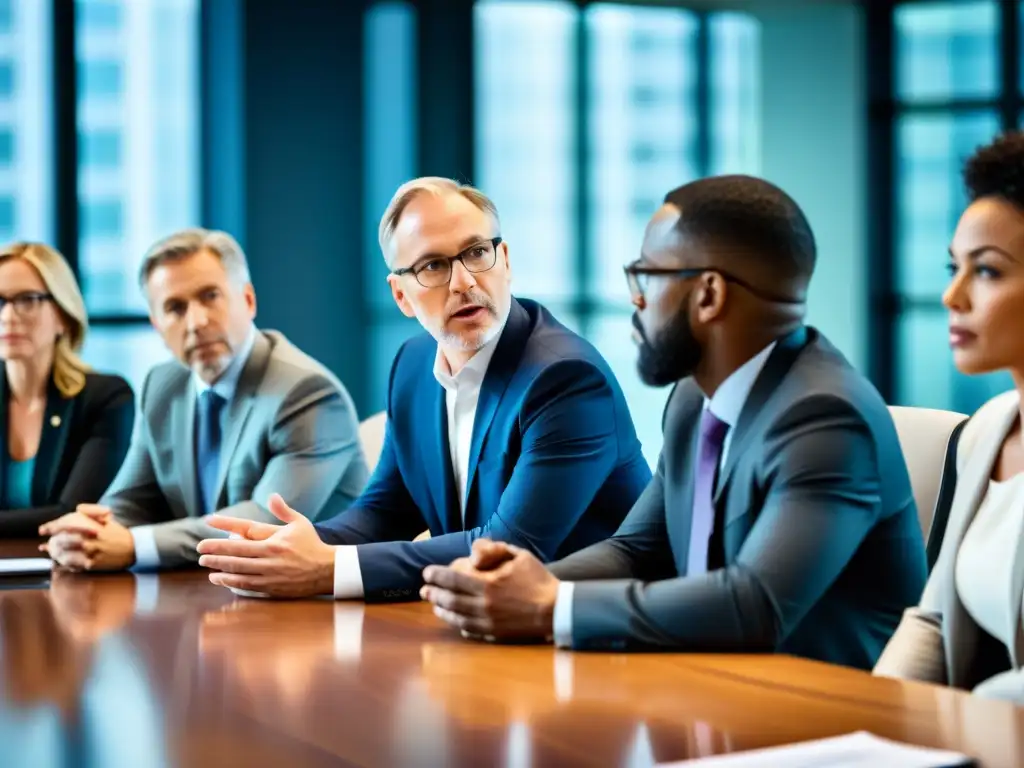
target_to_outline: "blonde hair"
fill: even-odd
[[[414,198],[422,194],[432,194],[439,197],[448,194],[460,195],[493,219],[496,227],[500,228],[500,221],[497,209],[492,200],[482,192],[474,187],[443,177],[421,177],[407,182],[400,186],[393,196],[383,215],[379,225],[378,240],[382,253],[389,267],[393,267],[394,257],[392,243],[395,230],[404,211]]]
[[[72,398],[79,394],[85,386],[87,373],[92,369],[83,362],[77,353],[82,347],[88,328],[88,318],[83,297],[73,272],[64,257],[55,249],[42,243],[18,242],[0,249],[0,263],[16,258],[24,260],[37,271],[62,316],[66,329],[58,338],[55,345],[52,378],[57,389],[64,398]]]

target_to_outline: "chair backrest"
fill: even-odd
[[[373,415],[362,421],[359,427],[359,437],[367,465],[371,474],[375,469],[378,462],[383,445],[386,423],[386,412],[382,411]]]
[[[928,540],[941,484],[951,435],[956,427],[967,418],[964,414],[948,411],[922,408],[891,406],[889,410],[894,420],[910,477],[923,535]]]

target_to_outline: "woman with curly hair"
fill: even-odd
[[[951,281],[942,299],[949,312],[949,339],[956,368],[967,375],[1007,370],[1016,388],[989,401],[968,421],[960,437],[955,490],[941,551],[918,607],[909,609],[875,668],[875,674],[937,683],[1024,703],[1024,632],[1021,621],[1024,596],[1024,434],[1021,416],[1024,387],[1024,133],[1014,131],[977,150],[965,165],[964,178],[970,202],[957,226],[949,252]]]

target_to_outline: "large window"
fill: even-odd
[[[709,173],[758,172],[758,25],[749,17],[736,13],[700,14],[680,9],[609,3],[526,2],[515,0],[479,0],[475,6],[476,134],[476,183],[496,200],[512,262],[515,294],[543,301],[565,324],[583,333],[604,354],[624,389],[647,459],[653,463],[661,449],[661,416],[668,390],[652,390],[641,384],[635,371],[636,351],[630,339],[631,308],[621,266],[638,257],[645,225],[668,190]]]
[[[51,134],[52,95],[50,3],[33,0],[7,0],[0,5],[0,242],[8,242],[14,238],[49,241],[53,236],[52,208],[53,204]]]
[[[476,130],[476,184],[494,199],[502,218],[503,234],[509,245],[516,291],[562,308],[573,298],[576,200],[575,177],[575,115],[577,7],[571,2],[526,2],[504,3],[482,0],[475,8]]]
[[[377,243],[379,220],[398,186],[416,176],[415,12],[410,2],[377,2],[367,11],[364,21],[364,66],[365,98],[364,119],[366,143],[364,170],[366,225],[366,280],[364,289],[371,318],[369,353],[369,391],[372,397],[370,411],[383,409],[391,363],[400,345],[413,334],[421,330],[417,322],[404,317],[395,306],[387,280],[388,271]]]
[[[93,326],[84,357],[98,368],[120,372],[137,385],[150,365],[167,357],[161,341],[147,325],[145,303],[137,284],[137,271],[143,254],[154,241],[177,229],[198,224],[200,215],[198,151],[199,115],[198,56],[199,0],[76,0],[76,37],[79,233],[78,264],[82,287]]]
[[[885,124],[873,135],[885,137],[870,148],[875,160],[893,157],[888,180],[882,174],[871,205],[891,209],[891,227],[879,240],[884,273],[874,278],[887,284],[875,293],[880,299],[880,335],[892,338],[886,357],[875,370],[884,394],[896,403],[972,412],[986,399],[1011,385],[1006,375],[967,377],[956,372],[946,343],[948,319],[940,299],[949,279],[945,271],[949,242],[966,201],[961,174],[964,159],[1003,129],[1016,127],[1020,105],[1020,63],[1006,60],[1019,48],[1018,4],[976,0],[971,2],[892,3],[876,21],[890,26],[893,42],[892,57],[877,57],[889,71],[881,73],[886,92],[874,94],[873,114]]]

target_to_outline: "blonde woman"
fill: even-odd
[[[134,420],[134,398],[130,386],[121,377],[93,373],[77,356],[88,326],[83,298],[70,267],[56,250],[38,243],[17,243],[0,249],[0,356],[5,370],[0,379],[0,433],[4,438],[0,459],[0,537],[35,537],[40,525],[75,509],[78,504],[97,501],[115,476],[127,451]]]

